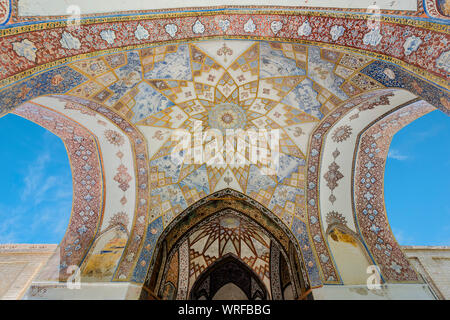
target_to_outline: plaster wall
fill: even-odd
[[[338,285],[327,285],[313,290],[313,295],[315,300],[435,300],[435,297],[429,288],[427,284],[390,284],[386,285],[382,285],[380,289],[369,290],[366,285],[346,285],[342,286]]]
[[[53,244],[48,245],[44,244],[33,245],[27,244],[8,244],[4,245],[0,245],[0,300],[16,300],[22,298],[26,290],[30,285],[33,279],[38,272],[57,248],[57,245]]]
[[[430,286],[439,299],[450,299],[450,246],[403,246],[402,248],[404,252],[413,266]]]

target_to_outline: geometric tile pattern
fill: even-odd
[[[315,14],[308,21],[302,18],[291,17],[292,25],[303,40],[332,42],[332,46],[319,46],[296,43],[246,41],[242,53],[233,53],[233,46],[225,41],[215,48],[197,43],[175,43],[154,47],[144,47],[145,41],[136,41],[141,47],[131,47],[130,51],[119,51],[116,47],[125,45],[134,35],[105,29],[100,34],[91,34],[101,47],[108,55],[101,56],[69,58],[86,53],[87,37],[79,38],[76,33],[63,34],[61,30],[55,31],[57,42],[73,48],[61,50],[53,55],[43,56],[43,47],[36,39],[47,41],[55,48],[61,46],[47,36],[39,38],[46,30],[30,30],[25,40],[8,31],[0,42],[7,51],[0,53],[1,60],[6,64],[13,56],[17,64],[10,63],[0,70],[1,86],[14,80],[8,76],[17,75],[15,83],[0,92],[1,114],[35,97],[54,93],[71,95],[73,99],[85,100],[120,123],[121,129],[131,135],[138,163],[136,187],[139,193],[134,228],[115,278],[127,279],[138,258],[132,255],[140,252],[148,231],[146,223],[159,220],[164,228],[181,212],[193,203],[218,190],[231,186],[261,203],[278,216],[290,228],[296,219],[305,223],[308,218],[306,208],[315,204],[307,203],[309,188],[304,189],[306,177],[311,174],[311,167],[306,165],[308,145],[307,133],[303,131],[309,125],[330,117],[341,103],[364,92],[389,86],[406,88],[415,92],[445,112],[449,112],[448,92],[416,77],[391,63],[348,52],[339,51],[335,46],[349,46],[349,30],[344,30],[342,35],[334,35],[329,27],[344,18],[339,17],[325,27]],[[235,164],[220,164],[220,156],[224,157],[224,150],[219,150],[207,161],[192,165],[184,153],[182,163],[174,163],[170,158],[177,145],[168,138],[173,130],[184,129],[193,134],[199,125],[205,129],[216,129],[222,132],[228,128],[243,129],[280,129],[280,166],[275,175],[265,175],[261,163],[252,164],[246,152],[234,154],[244,162]],[[355,29],[359,36],[352,47],[373,53],[372,57],[396,57],[389,60],[416,70],[429,70],[429,79],[440,84],[446,67],[446,49],[442,47],[448,37],[434,26],[419,34],[420,23],[405,26],[387,19],[381,22],[395,34],[406,28],[411,36],[426,38],[429,44],[435,50],[428,60],[424,61],[425,49],[421,44],[404,49],[403,44],[413,42],[401,34],[399,42],[387,45],[385,37],[379,42],[388,49],[383,53],[379,45],[362,44],[361,28]],[[68,57],[67,65],[32,75],[27,70],[45,70],[45,64],[58,57]],[[255,30],[247,26],[246,36],[264,36],[266,31],[274,32],[270,26],[255,20]],[[339,281],[333,273],[328,254],[320,252],[318,261],[327,266],[325,280]],[[215,35],[206,22],[189,17],[184,20],[188,26],[198,20],[205,29],[197,34],[202,36]],[[252,15],[240,15],[239,20],[229,15],[230,32],[244,20],[249,23]],[[152,41],[175,40],[170,30],[162,30]],[[285,19],[276,35],[294,38]],[[211,137],[200,142],[204,150],[214,150]],[[330,37],[321,37],[315,33],[321,29],[330,31]],[[191,33],[179,28],[179,40]],[[137,128],[147,128],[151,134],[142,134]],[[359,26],[361,22],[351,20],[350,25]],[[129,30],[137,30],[137,20]],[[81,41],[81,48],[76,50],[77,40]],[[190,142],[195,145],[196,139],[194,134]],[[90,29],[90,25],[82,25],[83,30]],[[267,16],[267,23],[276,16]],[[308,24],[313,29],[308,36]]]
[[[207,223],[193,233],[189,238],[190,264],[190,276],[195,278],[210,265],[223,256],[230,253],[236,255],[258,274],[261,280],[264,281],[270,278],[269,271],[270,247],[270,240],[261,230],[256,224],[242,219],[230,213],[219,217]]]
[[[241,164],[225,163],[228,154],[224,144],[215,149],[214,140],[205,139],[200,143],[205,154],[205,165],[195,164],[195,154],[184,154],[181,163],[173,163],[171,157],[179,143],[161,135],[148,136],[150,140],[158,141],[159,149],[153,151],[150,160],[150,183],[153,206],[150,221],[162,216],[165,225],[189,205],[215,191],[221,181],[229,186],[237,183],[242,190],[256,200],[266,205],[290,225],[294,216],[304,219],[303,181],[305,156],[285,129],[306,122],[316,122],[338,104],[347,96],[340,87],[328,90],[308,77],[315,78],[325,86],[331,81],[342,85],[348,81],[334,72],[343,54],[336,51],[325,50],[315,47],[269,42],[249,42],[246,50],[225,65],[219,62],[224,49],[232,55],[232,50],[225,41],[220,50],[202,47],[196,44],[182,45],[172,45],[138,51],[139,56],[145,73],[140,82],[120,96],[111,94],[105,97],[102,103],[112,106],[111,99],[117,97],[113,107],[141,127],[156,133],[161,127],[167,130],[184,129],[192,134],[190,144],[196,146],[195,130],[200,127],[204,130],[217,129],[224,133],[228,129],[280,129],[280,168],[274,177],[262,173],[262,165],[250,163],[249,154],[235,153],[236,160],[243,160]],[[127,61],[136,56],[133,51],[122,56],[114,66],[129,75],[133,69]],[[372,60],[366,58],[356,68],[351,58],[358,57],[347,54],[343,64],[350,64],[353,71],[361,68]],[[111,65],[108,70],[101,70],[102,74],[113,74],[115,79],[121,79]],[[314,56],[314,70],[309,70],[308,53]],[[174,59],[180,62],[180,67],[171,66]],[[142,107],[135,109],[139,101],[143,101]],[[92,92],[89,98],[97,97],[98,93]],[[208,157],[210,150],[214,150],[214,156]],[[101,92],[109,89],[105,87],[97,90]],[[76,87],[72,92],[77,95]],[[240,141],[236,136],[235,144]],[[139,118],[135,113],[139,109]],[[97,83],[97,78],[91,80]]]

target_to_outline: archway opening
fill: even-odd
[[[450,190],[450,181],[447,176],[450,169],[450,117],[438,110],[429,113],[414,121],[397,132],[392,139],[386,163],[385,176],[384,181],[386,210],[393,233],[400,245],[450,245],[450,207],[448,203],[448,194]]]
[[[142,299],[175,299],[179,300],[192,299],[200,300],[245,298],[250,300],[261,299],[303,299],[308,296],[310,287],[308,278],[305,272],[304,261],[295,239],[278,218],[253,200],[231,189],[225,189],[209,196],[195,203],[181,214],[168,226],[159,239],[141,296]]]
[[[228,254],[227,256],[211,265],[196,281],[191,289],[190,296],[191,300],[267,300],[267,290],[265,286],[254,271],[232,254]]]
[[[0,243],[24,243],[35,244],[50,243],[58,244],[63,238],[69,223],[71,213],[73,192],[71,168],[65,146],[61,139],[46,129],[13,113],[0,118],[0,133],[4,138],[0,140],[0,147],[2,151],[0,177],[0,191],[2,195],[0,199]]]

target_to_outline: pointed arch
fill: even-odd
[[[230,253],[217,260],[204,271],[196,280],[191,289],[189,297],[192,300],[197,300],[202,297],[206,297],[206,300],[211,300],[215,297],[219,290],[223,288],[226,284],[232,283],[242,290],[247,297],[248,300],[266,300],[268,296],[267,288],[254,271],[233,254]]]
[[[198,201],[175,218],[159,237],[153,256],[151,265],[148,269],[145,283],[146,291],[150,291],[159,296],[162,286],[165,282],[159,284],[154,280],[161,277],[162,272],[162,279],[165,279],[169,266],[162,267],[160,263],[163,252],[167,250],[167,261],[171,261],[172,257],[176,253],[180,254],[179,260],[181,265],[183,260],[190,259],[186,254],[193,249],[185,249],[193,235],[198,238],[204,226],[216,221],[221,218],[226,218],[231,215],[239,219],[239,223],[245,224],[246,231],[252,229],[262,234],[254,236],[257,238],[266,237],[280,248],[280,252],[288,263],[287,268],[292,279],[294,295],[298,298],[310,289],[310,285],[301,251],[295,237],[279,218],[254,200],[232,189],[224,189]],[[246,260],[246,256],[240,251],[232,253],[249,267],[253,266],[253,271],[255,266],[254,262]],[[292,261],[292,253],[298,259],[296,269]],[[191,281],[189,286],[193,285],[192,280],[198,276],[187,279],[185,274],[185,281]],[[205,268],[199,268],[199,274],[203,274]],[[203,266],[208,267],[212,263],[207,263]],[[236,224],[229,220],[225,223]],[[270,244],[268,245],[267,255],[270,250]],[[265,286],[270,288],[270,281]],[[180,256],[184,250],[185,257]],[[261,270],[257,269],[261,278]],[[225,255],[230,253],[224,250]],[[192,267],[189,275],[192,276]],[[183,276],[179,272],[179,277]]]

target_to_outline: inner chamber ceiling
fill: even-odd
[[[145,285],[144,297],[155,298],[152,293],[157,293],[156,298],[185,299],[189,296],[193,299],[212,299],[223,286],[232,283],[242,290],[248,299],[269,299],[280,300],[286,297],[307,298],[310,286],[303,259],[294,236],[280,219],[253,200],[231,189],[224,189],[205,198],[183,212],[168,227],[158,242],[157,251]]]
[[[340,46],[310,41],[259,41],[230,35],[229,39],[182,40],[166,44],[155,43],[106,52],[96,51],[89,57],[69,58],[66,63],[27,77],[0,91],[1,113],[11,112],[36,122],[60,136],[68,148],[74,179],[74,200],[69,228],[56,253],[40,273],[28,295],[32,298],[49,281],[63,282],[69,277],[68,266],[79,266],[83,282],[129,282],[144,288],[139,295],[154,298],[212,298],[219,290],[213,283],[222,270],[237,268],[249,276],[228,290],[251,299],[311,298],[310,290],[328,285],[366,285],[366,266],[379,266],[381,283],[423,283],[405,257],[391,232],[384,210],[382,185],[385,159],[391,138],[401,127],[436,108],[449,114],[448,85],[445,81],[448,64],[441,46],[437,64],[420,72],[410,59],[423,53],[423,41],[406,40],[402,59],[396,58],[400,66],[370,51],[356,50],[349,44]],[[238,151],[236,146],[247,141],[244,133],[254,130],[279,130],[279,167],[268,173],[272,158],[269,138],[262,141],[269,162],[253,162],[249,150]],[[225,194],[251,203],[250,214],[228,205],[210,217],[199,215],[219,194],[226,205]],[[24,64],[38,61],[34,42],[16,39],[15,51]],[[189,138],[184,141],[199,148],[175,161],[172,156],[180,153],[179,142],[170,138],[181,129]],[[143,22],[135,25],[134,36],[142,41],[149,37],[149,24]],[[116,42],[119,34],[106,28],[101,34],[105,47]],[[66,30],[62,47],[77,48],[80,40]],[[351,31],[334,26],[329,32],[334,42]],[[193,33],[202,33],[210,26],[198,19],[192,22]],[[305,19],[298,31],[308,35],[316,25]],[[436,26],[428,36],[448,39],[448,35]],[[249,18],[244,28],[248,34],[258,23]],[[220,139],[229,129],[239,130],[237,136]],[[181,222],[188,226],[183,234],[174,231]],[[287,24],[269,26],[276,35]],[[165,29],[168,34],[181,32],[167,24]],[[380,41],[373,30],[373,47]],[[197,135],[198,130],[209,133],[203,137]]]

